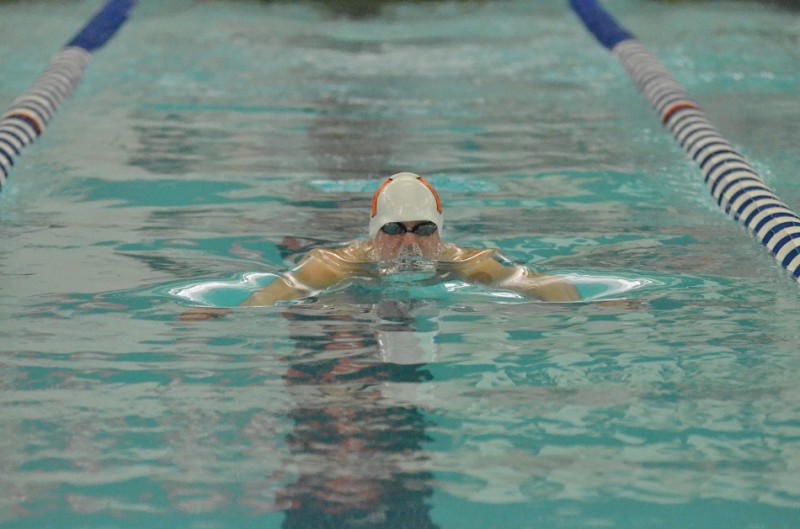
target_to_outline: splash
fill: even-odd
[[[426,252],[417,244],[410,244],[400,249],[394,258],[385,260],[376,259],[378,275],[384,278],[400,276],[400,280],[408,279],[408,276],[414,276],[415,280],[422,276],[426,278],[435,276],[437,271],[435,261],[430,255],[426,255]]]
[[[378,276],[385,281],[400,282],[406,282],[433,279],[436,276],[437,270],[435,262],[430,256],[426,255],[422,248],[416,244],[412,244],[402,248],[392,259],[376,260],[376,271]]]

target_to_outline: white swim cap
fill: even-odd
[[[415,174],[407,172],[402,172],[389,177],[378,189],[373,197],[369,230],[369,237],[373,239],[383,225],[394,222],[429,221],[434,223],[441,232],[443,221],[442,205],[434,188],[421,177]]]

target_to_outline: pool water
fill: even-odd
[[[79,89],[38,142],[21,156],[0,199],[0,522],[1,528],[448,528],[790,529],[800,525],[800,300],[797,287],[752,236],[717,210],[700,177],[629,82],[617,61],[591,39],[565,2],[523,1],[397,5],[372,18],[351,19],[305,4],[173,0],[143,3],[118,36],[96,55]],[[800,17],[748,1],[666,4],[640,0],[606,0],[605,6],[660,58],[790,208],[799,209]],[[570,275],[587,301],[553,305],[470,285],[409,280],[343,286],[295,303],[233,311],[225,318],[188,324],[178,317],[192,305],[232,307],[308,251],[365,236],[370,193],[385,176],[405,169],[425,175],[439,190],[446,208],[445,239],[463,246],[492,247],[535,269]],[[0,104],[5,106],[32,84],[50,57],[101,6],[99,2],[0,2]]]

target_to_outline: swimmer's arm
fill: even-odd
[[[317,249],[310,252],[295,269],[279,276],[271,283],[250,295],[241,305],[246,306],[267,306],[272,305],[279,301],[293,300],[307,295],[315,291],[319,291],[331,287],[344,280],[347,276],[344,270],[332,263],[326,257],[325,251]]]
[[[526,268],[521,267],[521,273],[517,276],[512,278],[507,282],[500,285],[504,288],[519,292],[524,295],[544,301],[557,302],[580,301],[581,297],[574,285],[562,276],[552,275],[547,275],[533,272]]]
[[[255,292],[242,302],[239,306],[270,306],[279,301],[296,299],[308,294],[315,289],[310,284],[305,288],[301,287],[303,278],[317,271],[324,280],[326,269],[315,260],[310,259],[292,272],[288,272],[277,277],[268,285]],[[230,313],[230,309],[207,307],[197,307],[188,310],[180,315],[180,320],[185,322],[200,321],[223,318]],[[311,278],[310,283],[318,284],[320,290],[332,285],[323,285],[319,279],[315,282]]]
[[[581,298],[575,286],[561,276],[540,274],[521,266],[499,261],[505,259],[495,253],[490,254],[467,264],[461,274],[468,282],[501,288],[517,292],[526,296],[544,301],[556,302],[579,301]]]

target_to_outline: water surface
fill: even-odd
[[[0,526],[11,528],[338,527],[795,528],[800,507],[800,371],[797,287],[749,235],[715,208],[696,167],[687,162],[611,56],[593,42],[563,2],[408,4],[386,9],[380,17],[353,20],[305,5],[172,1],[141,4],[134,18],[94,60],[75,97],[61,110],[40,142],[22,155],[0,200],[0,438]],[[800,208],[798,168],[798,17],[744,1],[670,5],[636,0],[607,1],[607,5],[666,65],[790,207]],[[446,208],[445,238],[460,245],[498,248],[518,263],[575,278],[588,302],[550,305],[460,283],[349,285],[289,305],[235,310],[225,318],[199,323],[180,322],[179,315],[194,304],[231,307],[310,250],[365,236],[370,193],[383,177],[405,169],[423,174],[439,189]],[[99,7],[99,3],[0,3],[2,101],[8,103],[31,84],[51,55]]]

